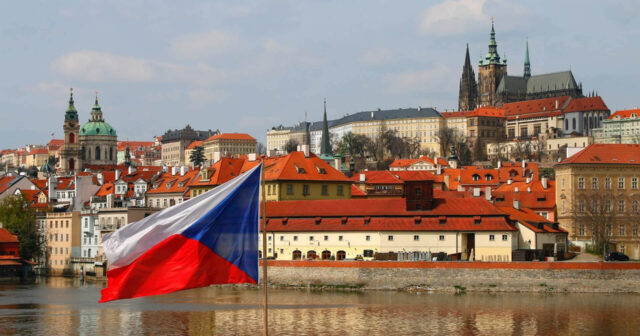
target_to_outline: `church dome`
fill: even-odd
[[[100,136],[104,135],[109,136],[117,136],[116,131],[113,127],[104,121],[102,115],[101,107],[99,106],[97,96],[95,102],[92,108],[90,120],[88,122],[81,126],[79,134],[81,136]]]

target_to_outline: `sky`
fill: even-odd
[[[86,122],[97,90],[105,120],[117,130],[119,140],[148,141],[170,129],[182,128],[188,124],[197,129],[249,133],[264,144],[268,128],[279,125],[293,125],[307,118],[311,121],[322,119],[323,99],[327,98],[327,111],[329,120],[360,111],[406,107],[433,107],[440,111],[456,109],[466,43],[477,75],[477,61],[486,53],[492,16],[494,20],[499,53],[507,57],[509,74],[522,75],[525,45],[528,38],[533,75],[571,69],[577,81],[582,82],[584,92],[598,91],[612,111],[640,105],[638,90],[640,42],[640,1],[515,1],[491,0],[398,1],[359,0],[349,1],[84,1],[7,1],[0,3],[0,148],[14,148],[30,144],[45,144],[53,137],[62,138],[62,128],[70,87],[74,88],[74,97],[81,122]]]

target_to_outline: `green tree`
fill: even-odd
[[[360,134],[356,135],[351,132],[348,132],[338,141],[337,146],[337,153],[343,156],[357,157],[364,158],[366,154],[365,146],[368,140],[366,136]]]
[[[19,253],[22,258],[30,260],[37,259],[41,253],[42,241],[39,237],[39,233],[36,225],[34,209],[29,208],[25,199],[20,195],[14,195],[4,199],[0,203],[0,221],[5,229],[19,238]]]
[[[204,148],[201,146],[196,146],[192,152],[191,152],[189,160],[195,166],[199,166],[205,161],[204,152]]]

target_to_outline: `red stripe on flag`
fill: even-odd
[[[169,293],[180,290],[207,286],[213,284],[242,283],[257,283],[251,277],[234,265],[217,255],[207,247],[196,240],[190,239],[180,235],[173,235],[146,252],[129,265],[107,271],[108,286],[101,291],[102,296],[100,302],[104,302],[121,299]]]

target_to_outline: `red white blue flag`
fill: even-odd
[[[120,229],[103,237],[103,250],[109,262],[107,274],[108,286],[102,290],[100,302],[168,293],[180,290],[207,286],[213,284],[244,283],[258,283],[258,234],[260,177],[262,164],[205,193],[180,204],[173,206]]]

